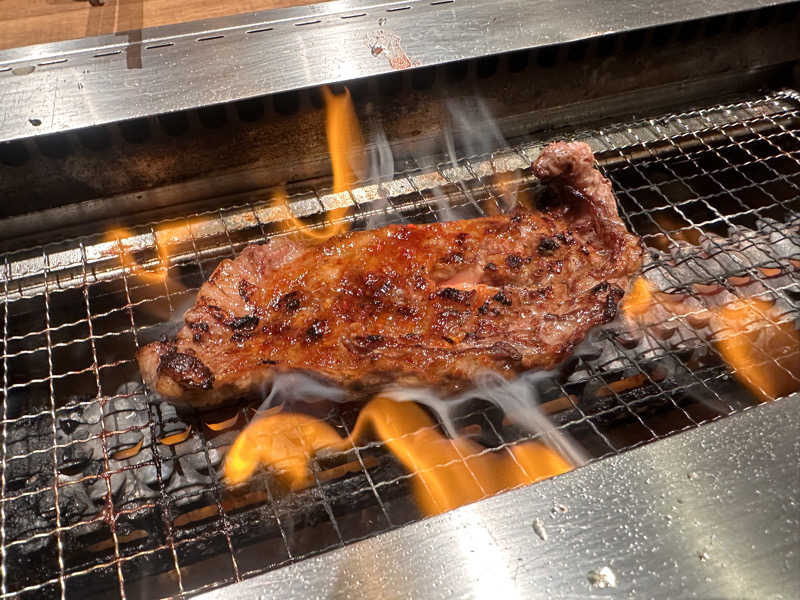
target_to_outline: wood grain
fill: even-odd
[[[320,0],[241,0],[236,2],[229,0],[105,0],[105,6],[91,6],[87,0],[0,0],[0,49],[135,30],[150,27],[282,7],[310,4]]]

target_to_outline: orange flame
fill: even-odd
[[[132,254],[131,249],[126,241],[136,237],[135,233],[125,228],[117,228],[108,231],[104,237],[104,242],[113,242],[112,252],[119,254],[122,264],[126,268],[134,275],[146,283],[160,283],[166,280],[168,275],[169,261],[169,252],[167,246],[159,244],[157,249],[159,260],[158,267],[154,270],[150,270],[146,269],[137,263]]]
[[[356,113],[348,89],[340,94],[335,94],[325,86],[322,90],[326,113],[326,134],[333,175],[333,195],[348,193],[358,180],[357,173],[364,172],[365,163],[364,144]],[[348,208],[353,202],[352,197],[347,198],[342,204],[328,209],[326,215],[326,224],[320,228],[310,228],[296,217],[288,210],[286,193],[281,189],[274,197],[272,207],[285,207],[287,218],[284,224],[284,230],[296,232],[312,241],[321,242],[335,235],[346,232],[349,228],[349,224],[345,219]]]
[[[135,247],[131,241],[137,237],[136,233],[124,227],[111,229],[104,235],[104,242],[111,243],[109,253],[118,254],[123,266],[130,274],[146,284],[156,284],[166,282],[169,277],[169,270],[171,262],[171,248],[178,244],[185,244],[191,237],[187,223],[181,223],[176,225],[161,227],[153,232],[153,239],[158,258],[158,262],[155,268],[146,268],[137,262],[132,251]],[[170,291],[175,292],[182,292],[188,288],[176,280],[172,279],[169,283]]]
[[[500,207],[494,199],[489,198],[485,204],[485,210],[486,214],[491,216],[496,214],[501,211],[505,212],[517,205],[518,201],[517,197],[520,185],[520,179],[517,172],[511,171],[496,172],[492,179],[492,183],[494,188],[499,191],[500,197],[498,198]]]
[[[329,153],[331,158],[333,177],[333,193],[341,193],[351,189],[357,180],[356,171],[363,172],[364,164],[363,141],[357,118],[348,88],[341,94],[335,94],[325,86],[322,90],[326,108],[326,131]]]
[[[632,319],[636,319],[647,313],[653,304],[653,292],[651,284],[644,278],[640,276],[634,282],[630,291],[626,294],[622,303],[621,308],[624,314]]]
[[[342,440],[328,424],[300,414],[277,414],[254,421],[237,439],[225,460],[225,475],[230,484],[241,483],[249,478],[259,466],[265,466],[289,483],[290,489],[299,489],[312,483],[313,477],[309,465],[310,457],[322,450],[347,451],[371,432],[379,438],[412,475],[412,490],[422,512],[427,515],[438,514],[514,487],[544,479],[570,470],[572,466],[558,454],[539,442],[531,441],[498,451],[489,450],[465,438],[450,439],[442,435],[426,412],[416,404],[397,402],[378,396],[362,409],[351,435]]]
[[[124,227],[112,229],[106,232],[104,240],[108,245],[104,252],[104,256],[118,256],[126,275],[137,284],[152,285],[163,284],[168,294],[181,294],[189,289],[176,277],[170,277],[171,256],[173,251],[191,242],[192,235],[186,222],[152,229],[152,235],[136,233]],[[160,319],[167,319],[171,317],[170,308],[158,302],[144,302],[140,308]],[[156,250],[156,256],[140,263],[133,254],[138,249]],[[173,275],[178,271],[173,270]]]
[[[716,345],[723,360],[731,366],[737,379],[761,401],[769,401],[800,389],[800,334],[791,322],[780,323],[781,318],[767,301],[751,298],[734,301],[716,308],[690,309],[679,300],[660,302],[670,313],[684,317],[689,325],[701,327],[708,324],[722,336]],[[647,315],[656,302],[656,297],[663,298],[670,295],[654,291],[652,284],[639,276],[621,304],[622,311],[627,317],[656,332],[660,324],[647,322]],[[694,290],[720,287],[715,284],[707,286],[695,284]]]
[[[307,415],[290,413],[278,413],[252,421],[244,431],[237,437],[226,458],[224,469],[226,480],[233,485],[242,483],[250,478],[259,466],[267,466],[293,490],[302,489],[311,485],[313,478],[309,463],[311,457],[323,448],[337,446],[343,441],[335,430],[325,423]]]
[[[662,212],[657,214],[653,217],[659,229],[667,232],[667,236],[659,232],[650,237],[650,244],[664,251],[668,250],[674,241],[681,241],[694,245],[698,245],[700,236],[702,232],[698,229],[694,227],[689,227],[690,224],[681,217],[676,214]]]
[[[426,515],[438,514],[515,487],[557,475],[573,468],[562,457],[541,443],[531,441],[514,446],[509,450],[489,451],[467,438],[448,439],[437,430],[434,422],[423,409],[414,403],[393,401],[379,396],[370,402],[361,412],[348,442],[354,443],[362,439],[368,430],[385,442],[392,454],[414,475],[413,490],[419,506]]]
[[[784,396],[800,389],[800,334],[791,322],[780,323],[780,318],[767,302],[757,299],[735,301],[719,309],[717,315],[724,330],[724,337],[716,344],[724,359],[734,368],[736,378],[763,402]]]

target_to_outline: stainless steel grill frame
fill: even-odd
[[[786,0],[710,0],[700,5],[689,0],[677,0],[669,5],[653,0],[613,6],[587,6],[579,0],[541,3],[532,10],[528,3],[503,0],[488,5],[476,0],[410,0],[404,1],[344,0],[273,10],[97,37],[0,51],[0,78],[5,109],[0,118],[0,141],[29,137],[150,115],[321,85],[351,78],[380,75],[401,68],[386,60],[389,51],[373,56],[368,39],[384,29],[401,42],[409,65],[429,66],[498,53],[587,39],[614,32],[632,31],[677,23],[793,4]],[[215,86],[197,85],[198,71]],[[167,78],[153,64],[171,70]]]
[[[146,418],[126,426],[105,426],[118,404],[148,393],[119,386],[138,377],[133,351],[166,331],[163,320],[178,317],[219,259],[235,255],[245,244],[267,240],[292,215],[311,227],[325,223],[324,211],[347,206],[354,226],[362,226],[381,215],[382,222],[437,220],[444,204],[462,216],[482,215],[487,206],[499,210],[504,192],[498,173],[526,188],[532,181],[527,168],[547,138],[514,139],[512,146],[488,156],[462,157],[456,166],[442,159],[434,170],[410,170],[390,183],[363,182],[351,192],[334,195],[323,180],[290,190],[288,207],[274,205],[272,189],[249,195],[238,205],[173,221],[146,223],[121,236],[94,235],[3,255],[3,430],[0,481],[0,597],[60,596],[91,587],[91,579],[113,583],[104,593],[135,597],[143,568],[162,561],[170,566],[166,575],[152,574],[164,595],[189,595],[240,580],[420,519],[409,504],[407,485],[413,474],[402,472],[377,442],[356,448],[345,458],[358,469],[286,500],[267,477],[257,481],[252,491],[261,499],[245,507],[235,505],[219,481],[218,460],[232,437],[211,435],[196,416],[179,416],[145,402]],[[746,233],[757,217],[777,217],[773,234],[785,236],[784,224],[800,212],[800,95],[790,90],[604,127],[600,130],[556,134],[588,141],[615,187],[626,223],[646,241],[671,239],[682,233],[726,227]],[[581,439],[595,461],[754,406],[757,400],[740,389],[710,342],[698,336],[689,341],[715,358],[709,364],[690,368],[666,341],[657,341],[645,356],[608,334],[601,343],[614,350],[613,361],[601,362],[603,355],[583,358],[571,379],[553,381],[542,389],[542,401],[565,398],[569,405],[552,416],[556,427]],[[750,243],[764,256],[726,275],[749,275],[762,284],[764,297],[779,298],[789,309],[782,318],[789,322],[798,319],[797,283],[800,263],[781,263],[784,284],[777,286],[759,270],[777,264],[760,231]],[[98,513],[74,520],[58,500],[73,488],[95,482],[104,488]],[[101,412],[100,428],[84,438],[61,441],[57,430],[70,411],[95,407]],[[98,442],[100,471],[66,478],[62,472],[64,451]],[[208,483],[176,489],[164,473],[184,455],[201,456]],[[117,505],[115,477],[153,468],[152,495]],[[53,507],[44,525],[19,538],[8,533],[21,503],[35,500]],[[501,451],[528,438],[499,424],[486,410],[463,416],[465,422],[480,420],[495,439],[487,451]],[[21,453],[8,448],[12,429],[20,427],[44,430],[50,439]],[[43,552],[45,568],[21,573],[15,554],[46,539],[52,556]],[[11,480],[14,465],[32,459],[48,467],[40,486]],[[112,457],[128,433],[149,440],[143,457],[117,461]],[[321,415],[344,434],[354,422],[355,407],[334,407]],[[156,442],[177,422],[193,424],[188,442],[167,448]],[[79,532],[97,525],[106,544],[100,551],[80,548]],[[691,284],[724,283],[716,272],[696,272],[694,281],[676,280],[674,287],[690,294]],[[271,537],[256,543],[245,535],[248,514],[256,514]],[[616,379],[641,374],[643,384],[625,392],[609,387]],[[645,409],[667,404],[680,420],[664,422]],[[654,366],[665,357],[678,369],[665,378],[654,375]],[[682,221],[673,229],[656,217],[661,210],[673,210]],[[692,393],[710,401],[714,412],[685,400]],[[725,254],[740,247],[714,238],[717,252]],[[137,538],[137,518],[158,528]],[[612,425],[617,420],[626,423],[626,439]],[[602,402],[592,395],[600,389],[612,390]],[[753,195],[766,199],[759,207],[750,205]],[[203,506],[176,504],[187,497]],[[700,206],[708,216],[700,220],[693,216]],[[242,408],[240,424],[253,416]],[[702,194],[701,183],[719,190]],[[734,175],[742,184],[728,185]]]

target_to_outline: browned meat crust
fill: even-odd
[[[549,184],[549,207],[530,212],[427,225],[407,225],[343,234],[314,246],[284,238],[247,247],[236,259],[223,261],[202,288],[174,341],[149,344],[137,356],[145,383],[174,404],[209,407],[267,385],[276,372],[294,369],[306,370],[357,391],[393,382],[412,385],[432,385],[449,392],[464,387],[482,370],[492,370],[509,377],[528,369],[553,367],[569,355],[592,327],[612,320],[630,277],[641,266],[642,252],[638,238],[628,233],[619,217],[609,181],[594,169],[591,149],[583,143],[557,143],[546,147],[532,168],[537,177]]]

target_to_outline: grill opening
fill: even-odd
[[[106,598],[191,594],[245,578],[422,519],[412,492],[413,478],[379,442],[366,443],[335,456],[315,459],[313,485],[292,493],[265,472],[235,492],[221,484],[221,458],[253,414],[252,405],[208,415],[178,413],[168,404],[155,404],[141,384],[134,356],[137,348],[170,332],[218,261],[236,255],[244,246],[280,234],[285,217],[266,190],[223,208],[139,224],[111,235],[101,232],[2,255],[2,458],[0,525],[3,597],[38,597],[62,593]],[[589,141],[604,173],[611,179],[626,225],[643,239],[651,255],[645,269],[660,274],[660,291],[692,298],[703,305],[722,292],[739,301],[756,296],[773,308],[781,323],[798,323],[800,252],[797,240],[800,194],[800,96],[784,90],[700,108],[554,135]],[[613,324],[594,333],[591,343],[558,375],[538,384],[541,408],[557,428],[571,436],[594,461],[746,409],[761,402],[719,353],[719,332],[709,332],[699,313],[666,318],[647,331],[619,331]],[[324,206],[348,206],[347,220],[362,228],[380,212],[383,222],[432,222],[441,218],[443,206],[466,218],[499,209],[506,182],[519,183],[519,198],[535,195],[528,166],[551,134],[527,134],[488,155],[461,156],[455,166],[444,156],[429,169],[400,170],[385,186],[388,205],[377,204],[374,184],[362,182],[346,195],[332,194],[329,181],[316,178],[288,189],[288,208],[306,227],[325,224]],[[492,452],[506,453],[530,437],[488,404],[477,403],[456,421],[459,428]],[[344,437],[352,430],[360,406],[316,402],[292,407],[321,418]],[[782,364],[796,364],[800,356],[782,356]],[[227,114],[211,111],[210,124]],[[228,423],[216,432],[208,423]],[[148,129],[130,128],[134,138]],[[765,353],[764,365],[777,358]]]

